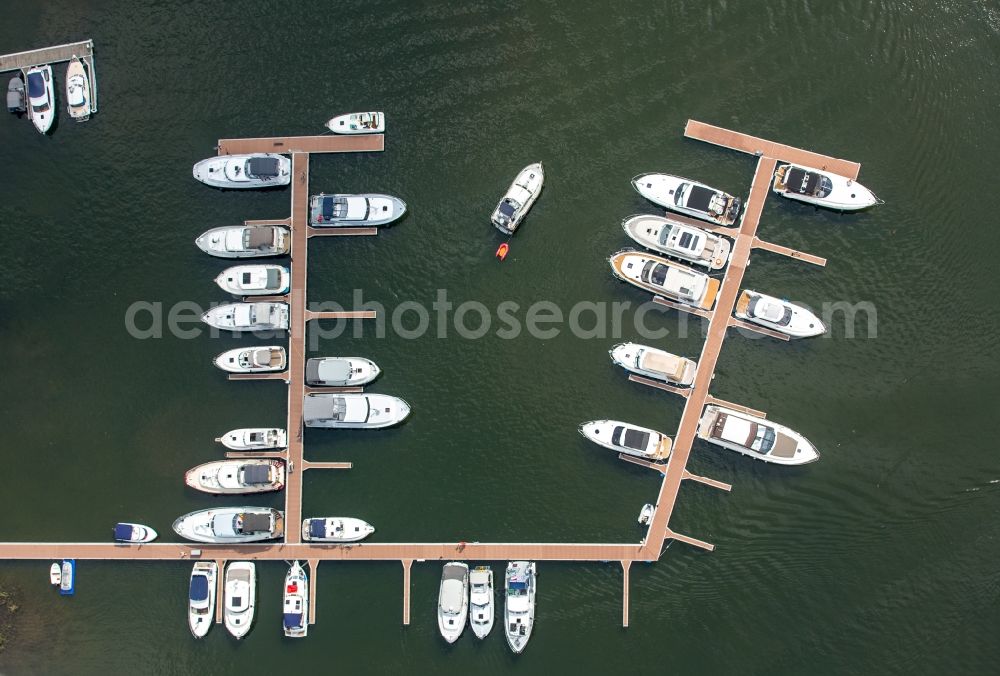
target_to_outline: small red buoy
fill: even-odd
[[[497,250],[495,256],[501,261],[503,261],[509,251],[509,244],[505,242],[500,245]]]

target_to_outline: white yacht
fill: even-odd
[[[153,529],[145,525],[125,522],[120,522],[115,525],[113,530],[114,534],[114,541],[122,543],[133,543],[135,544],[153,542],[158,536],[157,532]]]
[[[237,296],[283,295],[288,291],[290,284],[290,274],[288,268],[283,266],[258,264],[233,266],[223,271],[214,281],[225,291]]]
[[[231,563],[226,567],[224,585],[224,622],[227,629],[235,638],[240,639],[248,633],[252,625],[254,617],[256,594],[256,574],[254,562],[238,561]]]
[[[795,338],[803,338],[817,336],[826,332],[826,328],[822,321],[810,310],[794,303],[749,290],[744,290],[738,300],[734,314],[738,318],[754,323]]]
[[[66,92],[69,116],[79,122],[89,120],[92,110],[90,96],[89,76],[82,61],[74,55],[67,66],[66,77]]]
[[[680,222],[676,218],[644,214],[637,214],[623,220],[622,227],[629,236],[640,245],[649,249],[715,270],[721,269],[727,264],[731,250],[730,240],[697,227]]]
[[[291,161],[283,155],[267,153],[257,153],[240,155],[226,155],[211,157],[196,163],[193,167],[193,178],[211,187],[235,189],[263,188],[288,185],[290,181]]]
[[[647,503],[641,509],[637,520],[639,525],[647,526],[650,524],[656,509],[653,504]]]
[[[237,348],[222,353],[215,358],[214,362],[217,367],[225,371],[235,373],[277,372],[286,369],[286,352],[284,347],[278,346],[266,346],[251,348]]]
[[[57,562],[53,562],[50,567],[50,583],[54,586],[59,586],[61,581],[61,565]]]
[[[239,302],[220,305],[210,309],[201,315],[201,320],[210,326],[221,330],[238,331],[265,331],[288,330],[289,324],[289,305],[282,302]]]
[[[310,225],[317,227],[370,227],[388,224],[402,217],[407,209],[405,202],[397,197],[381,194],[321,194],[310,197]]]
[[[307,576],[303,567],[299,561],[294,561],[290,567],[285,579],[283,598],[283,628],[285,637],[306,637],[308,632],[309,616],[309,585]]]
[[[493,626],[495,613],[494,606],[493,570],[487,566],[478,566],[471,571],[469,575],[470,590],[469,607],[469,622],[473,632],[477,638],[484,639],[490,632]]]
[[[580,433],[592,442],[617,452],[655,461],[664,460],[669,456],[672,443],[671,438],[653,430],[623,422],[612,420],[597,420],[584,423],[579,427]]]
[[[637,175],[632,180],[633,187],[645,198],[670,210],[725,226],[733,225],[740,214],[743,205],[740,199],[724,192],[692,180],[668,174],[654,173]]]
[[[394,396],[379,394],[330,393],[328,394],[309,394],[304,397],[303,417],[306,427],[367,429],[388,427],[402,422],[410,413],[410,406],[403,400]]]
[[[322,517],[318,518],[308,518],[303,521],[302,528],[302,539],[307,542],[325,542],[342,543],[359,541],[365,539],[375,531],[374,527],[360,519],[349,517]]]
[[[238,451],[250,451],[283,448],[287,445],[287,434],[285,429],[275,428],[240,428],[229,431],[214,441],[221,443],[227,448]]]
[[[515,561],[508,564],[505,577],[505,601],[504,610],[505,632],[508,643],[515,653],[521,653],[529,640],[532,632],[535,612],[536,578],[535,562]]]
[[[624,249],[613,255],[609,260],[613,273],[620,279],[657,295],[663,296],[671,300],[706,310],[710,310],[714,306],[720,287],[719,280],[659,256]]]
[[[255,226],[223,226],[210,229],[199,236],[194,243],[204,252],[210,255],[223,258],[251,258],[284,255],[289,253],[291,240],[289,229],[281,226],[259,225]]]
[[[629,342],[615,345],[609,353],[614,363],[633,373],[683,387],[693,386],[697,366],[696,362],[649,346]]]
[[[851,179],[823,170],[789,164],[781,164],[777,168],[771,190],[780,196],[822,207],[843,211],[856,211],[883,203],[873,192]]]
[[[453,643],[460,637],[466,622],[468,611],[468,599],[469,571],[467,563],[457,562],[449,562],[444,565],[442,575],[439,592],[438,613],[438,620],[439,630],[443,638],[449,643]]]
[[[537,199],[543,187],[544,181],[544,172],[542,163],[538,162],[529,165],[522,169],[499,202],[491,217],[492,223],[502,232],[512,235]]]
[[[232,459],[205,463],[188,470],[185,475],[185,484],[196,490],[212,494],[247,494],[283,490],[285,482],[285,465],[282,459]]]
[[[190,580],[188,618],[190,631],[195,638],[203,638],[208,632],[215,620],[215,610],[218,567],[214,561],[196,561],[193,567]]]
[[[713,444],[771,463],[787,465],[800,465],[818,460],[819,454],[815,447],[802,435],[786,427],[752,415],[710,404],[705,410],[699,422],[697,433],[698,437]]]
[[[375,363],[368,359],[359,357],[328,357],[324,358],[311,358],[306,361],[306,384],[313,386],[344,387],[349,386],[360,386],[371,382],[377,378],[380,373],[380,369]]]
[[[324,125],[332,132],[338,134],[376,134],[385,132],[385,115],[381,112],[361,112],[341,115],[332,118]]]
[[[28,113],[35,127],[40,133],[45,134],[51,129],[55,116],[55,102],[53,84],[53,78],[51,65],[31,67],[27,72]]]
[[[173,525],[174,531],[182,537],[192,541],[208,543],[229,544],[264,541],[282,537],[284,532],[284,518],[283,513],[272,508],[256,507],[220,507],[212,509],[202,510],[189,513],[177,519]]]

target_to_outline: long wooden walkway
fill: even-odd
[[[276,153],[287,154],[294,154],[365,152],[380,152],[384,150],[384,139],[382,134],[352,136],[327,134],[329,135],[287,137],[269,137],[238,139],[221,139],[218,143],[218,154]],[[307,225],[307,220],[302,223]]]

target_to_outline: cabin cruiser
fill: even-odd
[[[385,118],[383,112],[361,112],[341,115],[331,118],[325,125],[331,132],[339,134],[376,134],[385,132]]]
[[[254,542],[280,538],[284,532],[284,520],[283,513],[272,508],[256,507],[220,507],[211,509],[195,511],[178,518],[173,525],[174,531],[183,538],[199,542],[224,544]]]
[[[75,559],[64,559],[61,564],[59,588],[60,595],[68,595],[70,596],[75,594]]]
[[[306,637],[308,632],[309,590],[308,578],[303,567],[299,561],[294,561],[290,567],[285,579],[283,598],[283,628],[285,637]]]
[[[193,489],[212,494],[247,494],[283,490],[285,481],[285,465],[282,459],[233,459],[205,463],[191,469],[185,473],[185,483]]]
[[[672,443],[671,438],[653,430],[614,420],[597,420],[584,423],[579,427],[580,433],[592,442],[617,452],[650,460],[658,461],[666,459],[669,455]]]
[[[123,543],[144,543],[151,542],[157,538],[157,532],[150,527],[138,524],[122,522],[115,525],[113,530],[114,534],[114,540]]]
[[[402,217],[407,209],[405,202],[397,197],[381,194],[335,194],[329,195],[322,193],[311,197],[310,202],[310,225],[317,227],[367,227],[385,225]]]
[[[439,631],[446,642],[453,643],[460,637],[466,622],[468,611],[468,597],[469,575],[468,564],[460,562],[449,562],[444,565],[439,591],[438,614]]]
[[[201,316],[201,320],[210,326],[218,329],[234,331],[265,331],[288,330],[289,324],[289,305],[282,302],[243,302],[220,305],[210,309]]]
[[[680,222],[676,218],[642,214],[627,217],[622,223],[623,229],[635,241],[642,246],[655,251],[715,270],[721,269],[727,264],[732,246],[729,240],[697,227]]]
[[[360,519],[349,517],[322,517],[318,518],[308,518],[303,521],[302,528],[302,540],[309,542],[331,542],[338,543],[353,542],[363,540],[374,532],[374,527]]]
[[[516,561],[508,563],[505,578],[505,603],[504,608],[505,632],[508,643],[515,653],[521,653],[529,640],[532,632],[535,610],[536,580],[536,567],[534,562]]]
[[[203,638],[211,627],[215,620],[216,586],[218,571],[218,565],[213,561],[196,561],[193,567],[190,579],[188,617],[190,630],[195,638]]]
[[[215,439],[215,441],[221,443],[227,448],[238,451],[250,451],[283,448],[287,445],[287,434],[285,429],[275,428],[240,428],[229,431],[221,437]]]
[[[678,302],[706,310],[710,310],[714,306],[720,287],[720,281],[659,256],[628,250],[622,250],[612,256],[609,260],[613,273],[620,279],[650,292]]]
[[[31,67],[27,72],[28,112],[33,124],[40,133],[45,134],[50,130],[55,116],[55,103],[53,85],[53,79],[51,65]]]
[[[222,289],[234,295],[241,296],[282,295],[288,292],[290,284],[290,274],[288,268],[283,266],[258,264],[234,266],[222,271],[215,281]]]
[[[211,157],[196,163],[193,167],[193,178],[205,184],[217,188],[240,189],[263,188],[288,185],[290,181],[291,161],[282,155],[269,153],[255,153],[240,155],[226,155]]]
[[[359,386],[369,383],[377,378],[380,373],[380,368],[373,362],[365,358],[355,357],[328,357],[324,358],[311,358],[306,361],[306,384],[313,386],[331,386],[335,387],[354,386]]]
[[[771,463],[787,465],[800,465],[818,460],[819,454],[815,447],[802,435],[786,427],[752,415],[710,404],[705,410],[699,422],[697,433],[698,437],[713,444]]]
[[[278,346],[267,346],[256,348],[237,348],[219,354],[214,361],[215,365],[222,370],[234,373],[276,372],[284,370],[286,366],[286,353],[285,348]]]
[[[724,226],[730,226],[736,221],[742,208],[742,203],[740,199],[724,192],[692,180],[667,174],[655,173],[637,175],[632,180],[633,187],[645,198],[667,209]]]
[[[650,525],[653,516],[655,511],[655,508],[653,504],[647,503],[641,509],[637,520],[640,525],[646,526]]]
[[[469,611],[469,621],[473,632],[477,638],[484,639],[490,632],[494,623],[494,602],[493,573],[491,568],[487,566],[478,566],[471,571],[469,577],[470,588]]]
[[[789,164],[778,165],[771,190],[780,196],[822,207],[843,211],[855,211],[884,203],[868,189],[851,179],[823,170]]]
[[[694,361],[648,346],[629,342],[615,345],[609,353],[614,363],[633,373],[684,387],[689,387],[693,385],[697,366]]]
[[[66,92],[69,117],[79,122],[85,121],[89,119],[92,111],[89,80],[87,72],[81,60],[74,55],[67,66],[66,77]]]
[[[381,394],[322,393],[305,395],[303,407],[303,416],[306,427],[368,429],[389,427],[402,421],[410,414],[410,406],[403,400],[397,397]]]
[[[54,586],[60,585],[61,579],[61,565],[57,562],[53,562],[50,567],[50,583]]]
[[[14,75],[9,81],[7,91],[6,103],[8,112],[19,115],[27,110],[27,100],[25,94],[25,87],[24,82],[19,75]]]
[[[260,226],[224,226],[213,228],[205,232],[195,240],[196,245],[207,254],[223,258],[246,258],[284,255],[289,253],[291,240],[289,230],[280,226],[258,225]]]
[[[817,336],[826,332],[826,328],[822,321],[811,311],[806,308],[791,302],[749,290],[744,290],[738,300],[734,314],[738,318],[754,323],[795,338],[803,338]]]
[[[252,625],[254,617],[256,594],[256,578],[255,563],[246,561],[235,561],[226,566],[224,584],[224,622],[227,629],[235,638],[240,639],[248,633]]]
[[[543,187],[544,179],[544,170],[541,162],[528,165],[522,169],[499,202],[491,217],[492,223],[502,232],[512,235],[537,199]]]

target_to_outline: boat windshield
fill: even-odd
[[[774,429],[768,426],[758,424],[755,438],[751,444],[751,448],[763,454],[767,453],[773,448],[776,437]]]
[[[822,174],[797,167],[789,167],[785,182],[787,189],[795,193],[823,198],[828,196],[834,187],[830,178]]]
[[[674,204],[678,206],[683,205],[683,200],[689,184],[685,183],[681,183],[677,188],[674,196]]]
[[[526,596],[528,592],[528,586],[526,581],[520,580],[510,580],[507,587],[507,595],[513,597]]]
[[[673,229],[670,225],[665,225],[661,228],[658,239],[658,242],[661,246],[666,245],[668,239]]]
[[[641,273],[641,278],[644,282],[653,284],[657,286],[663,286],[669,269],[667,265],[651,260],[645,264]]]

